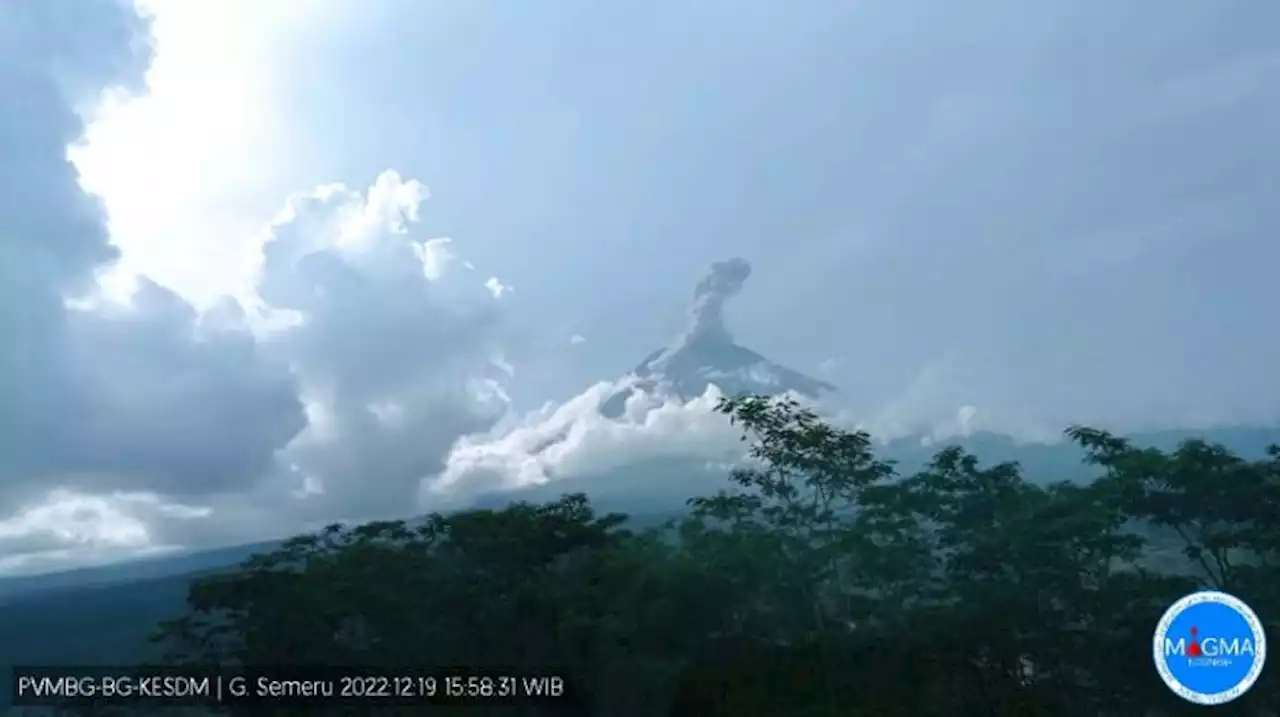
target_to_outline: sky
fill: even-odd
[[[946,422],[1043,439],[1078,421],[1122,429],[1280,422],[1280,281],[1280,141],[1280,5],[1249,0],[1133,0],[1123,3],[884,0],[784,4],[728,2],[453,2],[422,0],[0,0],[0,182],[0,572],[34,571],[283,534],[339,519],[387,517],[458,504],[482,489],[604,470],[638,457],[722,458],[735,442],[705,401],[651,396],[614,421],[594,409],[642,358],[681,333],[694,288],[714,262],[741,256],[753,270],[726,317],[739,343],[840,387],[841,412],[883,436],[931,430]],[[537,453],[547,436],[568,436],[552,456]]]

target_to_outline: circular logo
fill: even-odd
[[[1203,591],[1190,594],[1171,605],[1158,623],[1153,640],[1153,658],[1161,678],[1174,693],[1191,702],[1202,705],[1220,705],[1238,698],[1253,686],[1260,674],[1266,660],[1266,638],[1259,619],[1249,606],[1234,596],[1217,591]]]

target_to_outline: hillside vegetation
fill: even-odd
[[[1155,623],[1168,604],[1197,587],[1223,588],[1250,603],[1275,635],[1280,598],[1280,448],[1249,461],[1222,447],[1190,439],[1171,450],[1140,449],[1110,434],[1081,427],[1068,432],[1102,476],[1095,481],[1043,484],[1011,464],[985,465],[958,447],[942,449],[924,469],[904,476],[876,456],[868,435],[838,430],[786,400],[751,397],[723,401],[720,408],[751,444],[756,467],[735,471],[720,494],[691,498],[689,515],[661,528],[636,530],[619,514],[598,514],[584,495],[400,522],[331,527],[249,560],[235,573],[201,578],[190,588],[186,615],[164,624],[157,638],[169,660],[269,664],[555,666],[571,678],[575,701],[558,709],[593,715],[725,715],[1150,716],[1200,713],[1168,692],[1151,665],[1150,642]],[[1280,693],[1272,668],[1248,695],[1215,711],[1222,715],[1275,715]]]

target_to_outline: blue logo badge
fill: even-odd
[[[1153,656],[1159,674],[1169,688],[1184,699],[1200,705],[1220,705],[1238,698],[1253,686],[1266,662],[1266,638],[1260,621],[1250,607],[1236,597],[1221,592],[1205,591],[1190,594],[1170,606],[1158,624],[1153,638]]]

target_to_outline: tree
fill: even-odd
[[[1280,508],[1280,450],[1250,462],[1219,447],[1191,440],[1170,453],[1135,447],[1105,432],[1075,427],[1067,433],[1105,473],[1099,480],[1046,484],[1012,463],[988,465],[958,447],[943,448],[923,470],[905,477],[877,457],[868,434],[836,428],[791,400],[744,396],[723,401],[719,409],[742,430],[752,457],[717,495],[690,498],[688,515],[659,529],[632,531],[623,515],[597,515],[584,495],[568,495],[555,502],[326,529],[249,560],[235,573],[198,580],[189,591],[189,614],[164,626],[159,637],[174,659],[233,664],[310,663],[380,666],[466,665],[561,669],[573,678],[579,700],[562,706],[592,715],[794,715],[1171,716],[1196,711],[1166,691],[1150,667],[1150,632],[1166,606],[1200,584],[1231,589],[1268,617],[1280,614],[1276,508]],[[1249,695],[1219,710],[1222,715],[1273,715],[1280,700],[1274,678],[1264,677]]]

